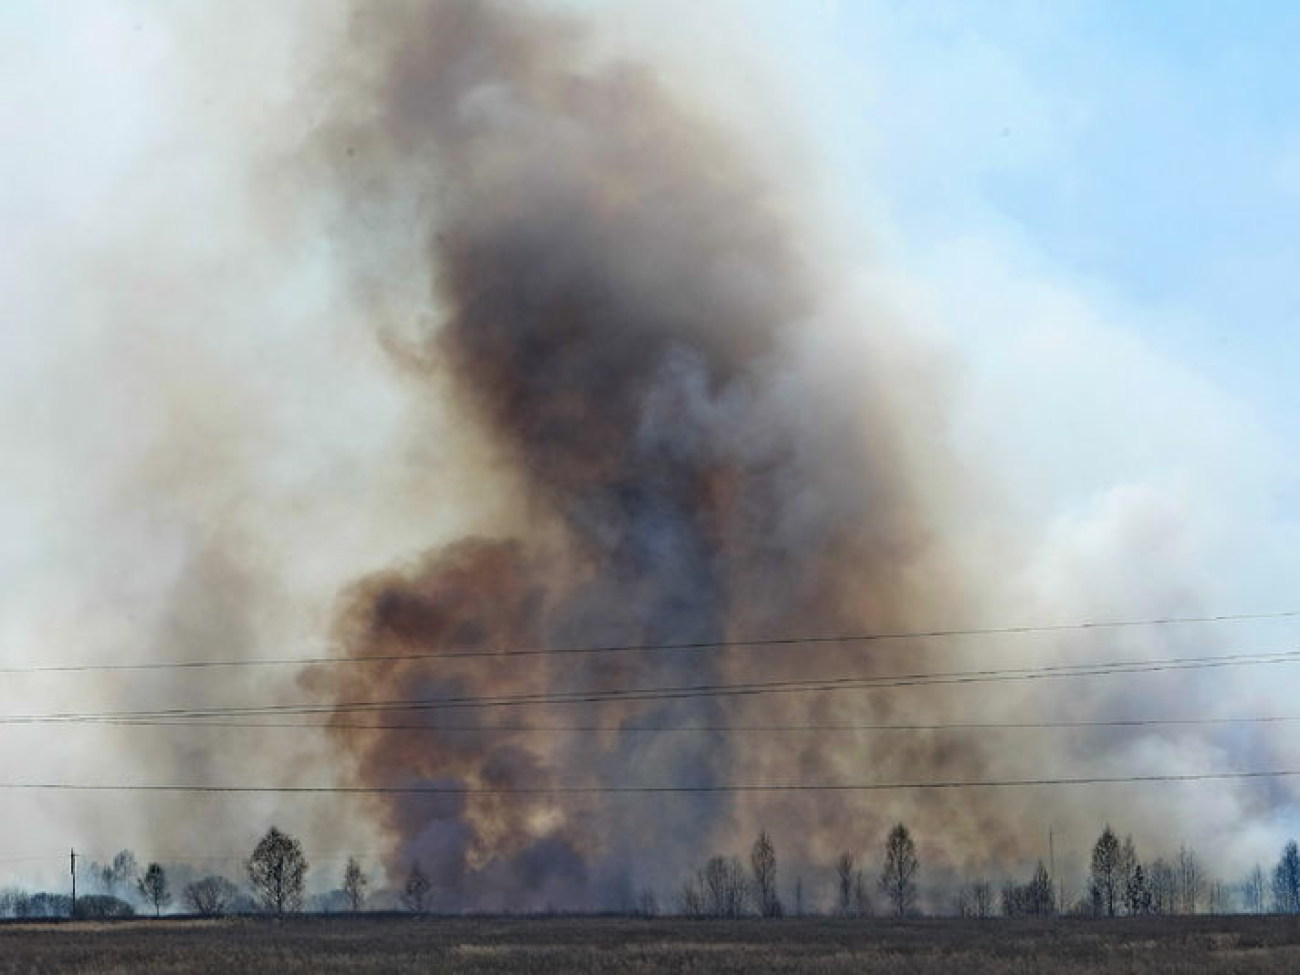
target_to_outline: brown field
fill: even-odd
[[[284,974],[313,972],[628,973],[664,971],[706,973],[801,972],[967,973],[1004,972],[1287,972],[1300,970],[1300,920],[1288,917],[1220,917],[1044,921],[866,920],[798,919],[730,922],[594,918],[464,919],[335,916],[259,919],[22,923],[0,924],[0,969],[6,972],[185,973],[268,971]]]

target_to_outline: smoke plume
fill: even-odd
[[[452,1],[363,8],[355,15],[328,140],[337,175],[352,192],[351,221],[387,212],[387,229],[361,231],[371,253],[418,243],[429,281],[432,326],[390,346],[409,374],[449,388],[469,438],[483,444],[491,476],[516,486],[508,529],[436,547],[413,563],[362,578],[346,594],[337,633],[350,655],[386,660],[309,680],[342,702],[432,700],[700,686],[879,673],[878,653],[850,644],[716,647],[744,639],[895,631],[964,617],[961,588],[931,527],[931,506],[956,469],[908,447],[930,435],[928,392],[898,395],[896,375],[909,355],[879,340],[895,331],[887,320],[831,325],[824,290],[789,203],[724,135],[641,64],[592,60],[571,23],[518,5]],[[634,785],[702,786],[979,776],[987,760],[976,743],[954,739],[856,740],[830,748],[816,738],[725,733],[716,728],[760,722],[888,719],[890,704],[863,691],[399,711],[400,723],[431,729],[357,730],[357,716],[341,708],[336,741],[351,757],[357,784],[513,789]],[[762,794],[528,795],[377,799],[374,809],[391,838],[394,873],[415,859],[433,869],[448,905],[526,908],[607,906],[636,884],[668,885],[706,854],[779,820],[794,858],[821,857],[884,826],[889,812],[849,795],[773,799]],[[974,830],[995,847],[1015,845],[997,816],[936,802],[919,814],[953,841]],[[593,648],[597,653],[430,659],[430,652]],[[889,654],[884,670],[929,663],[920,646]],[[690,650],[619,650],[661,644],[715,644]],[[935,378],[913,363],[919,383]]]
[[[772,101],[802,111],[804,90],[729,61],[754,5],[642,4],[667,21],[629,41],[635,9],[521,0],[315,0],[188,6],[106,0],[67,12],[26,11],[8,62],[24,83],[0,94],[25,131],[1,161],[9,320],[0,332],[0,535],[1,708],[5,713],[212,712],[213,723],[9,725],[12,780],[258,786],[260,794],[3,792],[3,815],[16,831],[0,858],[68,847],[102,861],[121,848],[231,874],[272,821],[303,839],[317,891],[336,886],[348,855],[398,887],[415,860],[435,883],[438,909],[619,908],[650,887],[663,905],[708,855],[745,853],[761,829],[775,840],[783,895],[802,875],[810,907],[827,907],[836,856],[849,850],[872,878],[887,828],[903,820],[917,838],[926,908],[945,907],[952,881],[1027,874],[1053,848],[1068,898],[1107,819],[1149,859],[1190,842],[1225,879],[1275,855],[1296,799],[1289,780],[1008,789],[727,792],[748,787],[1162,774],[1297,767],[1285,725],[865,729],[861,726],[1279,715],[1294,711],[1282,668],[811,691],[775,683],[1289,648],[1278,625],[1093,629],[939,639],[759,641],[1276,609],[1292,600],[1295,475],[1250,409],[1147,343],[1143,308],[1122,308],[962,215],[920,237],[938,244],[932,265],[850,245],[873,189],[846,186],[831,157],[869,132],[883,156],[927,96],[864,62],[865,82],[899,104],[892,125],[850,106],[852,131],[830,131],[836,112],[776,125]],[[439,795],[281,794],[279,786],[443,788]],[[327,709],[324,731],[267,717]],[[67,877],[62,853],[38,865],[48,885]],[[944,181],[942,152],[919,170]],[[299,658],[348,657],[300,672]],[[965,145],[981,120],[941,140]]]

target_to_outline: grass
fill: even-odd
[[[822,918],[727,922],[598,918],[417,918],[386,916],[314,916],[276,920],[256,918],[102,922],[8,923],[0,925],[0,972],[187,973],[270,971],[282,975],[311,972],[602,973],[680,972],[695,973],[951,973],[1103,972],[1108,973],[1278,973],[1300,970],[1300,920],[1289,917],[1215,917],[1124,919],[852,921]]]

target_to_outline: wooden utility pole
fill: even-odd
[[[71,905],[70,916],[75,917],[76,911],[76,858],[75,847],[70,852],[71,893]]]
[[[1056,882],[1059,884],[1055,869],[1054,852],[1054,838],[1052,829],[1049,825],[1049,870],[1050,882]],[[1061,905],[1057,903],[1057,912],[1059,913]]]

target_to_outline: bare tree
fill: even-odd
[[[892,908],[895,917],[906,917],[914,908],[916,896],[915,878],[920,868],[914,842],[906,826],[899,822],[891,829],[886,839],[884,862],[879,882]]]
[[[1176,868],[1179,912],[1185,914],[1197,914],[1204,895],[1207,879],[1199,859],[1193,850],[1184,844],[1179,847]]]
[[[852,914],[860,918],[869,916],[872,912],[871,900],[865,875],[862,869],[857,869],[854,875],[853,898]]]
[[[29,899],[30,895],[18,888],[8,888],[0,891],[0,917],[23,918],[27,916]]]
[[[1117,881],[1121,905],[1128,913],[1128,899],[1127,894],[1132,883],[1135,871],[1139,865],[1134,843],[1131,834],[1127,834],[1120,846],[1116,860]]]
[[[634,909],[635,915],[645,918],[652,918],[657,916],[659,912],[659,903],[655,891],[649,887],[645,887],[638,892]]]
[[[852,912],[855,881],[854,856],[846,850],[836,859],[836,870],[838,886],[838,911],[841,916],[849,916]]]
[[[1028,901],[1031,912],[1037,916],[1052,916],[1056,913],[1055,895],[1052,880],[1043,862],[1039,860],[1028,884]]]
[[[104,893],[117,896],[130,896],[136,892],[139,878],[139,867],[134,853],[128,849],[123,849],[117,853],[109,864],[98,866],[95,872]]]
[[[1288,841],[1274,869],[1273,890],[1275,909],[1278,913],[1287,913],[1292,914],[1300,912],[1300,852],[1295,841]]]
[[[1243,907],[1248,913],[1259,914],[1264,913],[1265,905],[1265,882],[1264,873],[1261,866],[1257,863],[1246,877],[1242,884],[1243,898]]]
[[[212,916],[219,915],[225,912],[238,895],[238,890],[234,884],[223,876],[209,875],[187,885],[183,891],[184,900],[195,913]]]
[[[429,879],[418,862],[413,860],[406,879],[402,897],[403,903],[410,912],[422,914],[427,911],[432,885]]]
[[[1023,888],[1012,881],[1007,881],[1003,886],[1001,892],[1001,910],[1004,917],[1018,917],[1023,915]]]
[[[87,894],[79,896],[73,909],[73,916],[80,919],[105,919],[126,918],[135,916],[135,911],[131,904],[113,895],[101,894]]]
[[[1150,864],[1148,883],[1151,895],[1151,912],[1158,915],[1170,915],[1178,912],[1178,887],[1176,874],[1172,866],[1162,858],[1158,858]]]
[[[155,908],[155,917],[160,916],[161,909],[169,904],[172,900],[165,871],[161,865],[155,862],[151,862],[143,876],[138,880],[138,889],[142,897]]]
[[[1227,885],[1217,879],[1210,879],[1207,885],[1206,891],[1207,912],[1213,915],[1220,915],[1228,913],[1230,901],[1230,893]]]
[[[768,918],[781,916],[783,912],[782,905],[777,892],[777,865],[775,848],[767,831],[761,831],[752,848],[750,858],[756,905],[761,916]]]
[[[702,917],[705,912],[703,891],[697,877],[690,877],[684,882],[680,895],[680,914],[692,917]]]
[[[715,856],[708,861],[702,871],[700,881],[706,912],[714,917],[735,918],[742,916],[745,910],[747,884],[743,867],[740,861],[734,857]]]
[[[1104,828],[1093,849],[1090,868],[1090,884],[1097,912],[1113,917],[1123,890],[1120,869],[1121,851],[1119,841],[1108,823]]]
[[[795,916],[802,917],[805,913],[805,902],[803,881],[801,876],[796,878],[793,897]]]
[[[360,911],[365,900],[369,879],[362,869],[355,857],[349,857],[345,869],[342,888],[349,904],[350,909],[353,913]]]
[[[973,905],[970,885],[962,884],[957,887],[953,897],[953,913],[960,918],[974,917]]]
[[[1131,915],[1142,915],[1151,913],[1152,896],[1143,867],[1140,863],[1135,863],[1126,885],[1124,901],[1127,912]]]
[[[1021,885],[1010,883],[1004,886],[1002,893],[1002,906],[1003,914],[1009,917],[1026,916],[1052,916],[1055,912],[1055,895],[1052,881],[1045,866],[1040,859],[1028,883]]]
[[[988,881],[980,879],[958,887],[953,904],[956,915],[963,918],[988,918],[992,912],[992,891]]]
[[[249,879],[255,893],[265,909],[278,915],[301,908],[307,863],[300,842],[273,825],[259,842],[247,863]]]

